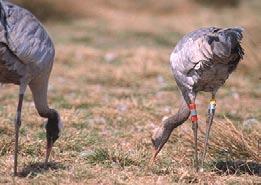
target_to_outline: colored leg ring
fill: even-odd
[[[208,110],[209,109],[210,110],[215,110],[216,108],[216,101],[215,100],[211,100],[209,104]]]
[[[190,104],[189,103],[189,107],[191,114],[191,120],[194,124],[194,122],[198,121],[197,113],[196,108],[196,104],[194,103]]]
[[[191,116],[191,120],[193,123],[197,121],[198,121],[198,119],[197,115],[193,115],[195,116]]]

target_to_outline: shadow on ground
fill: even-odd
[[[215,171],[219,174],[231,175],[236,174],[236,175],[245,174],[261,176],[261,163],[255,162],[237,161],[220,161],[215,164]]]
[[[38,175],[39,174],[43,173],[49,170],[54,170],[63,169],[67,168],[65,166],[59,163],[53,162],[49,162],[46,167],[45,164],[46,163],[37,162],[39,163],[32,163],[24,167],[21,172],[19,172],[18,176],[21,177],[28,177],[32,178]]]

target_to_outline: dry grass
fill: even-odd
[[[14,182],[18,184],[187,184],[191,183],[210,184],[260,184],[260,139],[261,104],[260,97],[260,46],[260,12],[255,10],[260,4],[253,1],[247,5],[243,3],[237,8],[222,9],[217,12],[186,1],[176,1],[164,0],[164,2],[176,2],[173,7],[178,7],[178,11],[161,14],[159,10],[164,10],[164,6],[157,3],[150,5],[151,11],[142,4],[150,1],[127,1],[121,4],[116,1],[109,1],[97,0],[90,3],[95,12],[95,16],[64,22],[48,23],[47,27],[56,42],[57,54],[49,89],[49,103],[61,112],[65,127],[62,135],[55,145],[52,155],[52,162],[47,170],[42,167],[45,145],[45,132],[43,128],[43,119],[37,115],[28,90],[23,109],[19,162],[20,177],[12,178],[14,137],[12,123],[15,115],[17,99],[17,87],[11,85],[1,86],[1,95],[0,116],[1,120],[0,129],[1,138],[0,143],[0,184],[10,184]],[[234,25],[243,25],[247,31],[245,40],[243,44],[246,49],[246,57],[237,70],[230,78],[224,87],[219,91],[217,99],[217,112],[210,138],[210,148],[207,156],[204,173],[196,174],[193,169],[193,137],[189,120],[174,131],[168,143],[160,154],[156,164],[148,166],[152,148],[150,140],[151,132],[159,125],[162,118],[176,112],[179,99],[179,93],[171,74],[168,61],[171,50],[181,35],[195,28],[212,24],[221,26]],[[209,95],[201,93],[198,99],[198,104],[200,119],[199,147],[202,152],[205,126],[204,122]],[[127,11],[127,6],[140,8],[131,8]]]

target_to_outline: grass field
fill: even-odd
[[[135,1],[100,0],[88,2],[78,0],[72,5],[72,9],[76,7],[81,13],[79,17],[63,20],[48,21],[44,23],[55,42],[56,48],[56,59],[49,85],[49,105],[60,111],[64,126],[63,133],[55,145],[48,170],[42,168],[45,151],[45,139],[44,120],[38,116],[33,104],[31,93],[27,89],[22,115],[22,122],[20,142],[19,165],[20,177],[12,177],[14,141],[14,120],[18,95],[18,87],[11,85],[1,86],[0,125],[0,184],[113,184],[117,185],[130,184],[187,184],[191,183],[210,184],[261,184],[261,158],[260,154],[261,142],[261,78],[260,74],[261,44],[261,4],[258,0],[244,1],[237,7],[206,7],[190,1],[168,0],[153,3],[149,0]],[[176,129],[153,165],[148,165],[152,153],[151,134],[161,123],[162,118],[177,111],[180,95],[172,76],[169,64],[169,56],[177,41],[186,33],[200,27],[213,26],[243,26],[246,30],[243,45],[246,55],[236,71],[232,74],[224,87],[219,90],[217,97],[217,111],[210,137],[210,145],[203,173],[195,173],[193,167],[193,136],[190,121],[185,122],[182,126]],[[197,100],[199,116],[199,150],[202,151],[204,138],[205,123],[209,94],[201,93]]]

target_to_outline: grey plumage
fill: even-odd
[[[55,54],[54,46],[50,38],[45,30],[39,21],[28,11],[22,8],[7,1],[1,1],[1,12],[0,35],[2,36],[0,39],[1,43],[6,45],[11,53],[17,58],[17,61],[9,60],[8,56],[3,59],[9,70],[15,71],[26,80],[29,81],[47,68],[51,68],[53,59]],[[30,64],[27,66],[23,65],[25,64]]]
[[[243,37],[243,28],[221,28],[211,27],[209,28],[202,28],[187,34],[178,42],[170,57],[171,66],[174,77],[183,97],[181,105],[178,113],[163,121],[163,126],[157,130],[153,136],[152,141],[156,151],[155,152],[153,159],[154,160],[161,149],[168,139],[173,129],[185,122],[189,116],[189,105],[195,103],[196,96],[199,91],[211,92],[213,100],[215,99],[215,95],[218,89],[223,85],[230,75],[236,68],[239,62],[243,57],[244,53],[240,43]],[[207,129],[205,144],[202,160],[202,166],[205,157],[205,153],[207,146],[209,132],[213,119],[215,110],[208,112]],[[195,155],[196,167],[197,165],[197,130],[198,124],[197,121],[193,124],[193,128],[195,139]]]
[[[222,86],[228,77],[231,72],[235,69],[239,61],[242,57],[244,53],[240,45],[240,41],[242,38],[242,29],[238,28],[231,28],[223,29],[212,27],[210,28],[203,28],[188,34],[182,39],[181,39],[172,53],[170,59],[173,73],[176,80],[182,92],[185,91],[194,91],[195,93],[199,91],[214,92],[218,90],[218,88]]]
[[[38,20],[28,11],[10,2],[1,0],[0,3],[0,70],[0,83],[11,83],[19,85],[19,103],[17,108],[16,123],[16,143],[14,172],[16,175],[17,171],[18,133],[21,122],[21,113],[23,97],[28,84],[32,92],[35,105],[38,112],[41,116],[49,119],[46,126],[47,134],[47,147],[46,164],[53,144],[59,136],[60,126],[60,117],[57,111],[48,107],[47,98],[47,92],[49,76],[52,69],[55,53],[54,46],[47,32]]]

